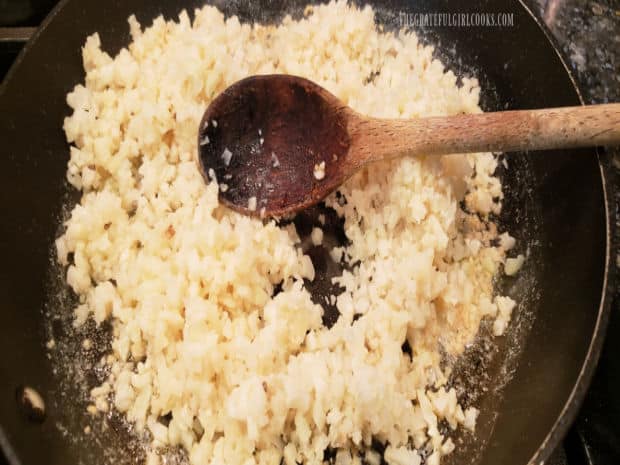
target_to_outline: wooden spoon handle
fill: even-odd
[[[359,144],[356,148],[369,161],[414,154],[439,155],[443,154],[497,151],[518,151],[620,144],[620,103],[533,110],[525,110],[414,119],[410,120],[394,120],[370,118],[363,120],[359,119],[350,126],[354,141]]]

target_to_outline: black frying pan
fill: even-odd
[[[11,464],[134,463],[139,455],[125,425],[112,415],[106,431],[85,435],[86,386],[95,384],[97,375],[84,375],[83,367],[95,359],[79,359],[76,339],[66,335],[73,300],[62,283],[61,270],[54,265],[52,246],[64,215],[77,196],[64,182],[68,150],[61,127],[68,110],[64,95],[83,78],[79,49],[87,35],[98,30],[106,50],[115,54],[129,39],[126,17],[133,12],[144,25],[161,13],[169,19],[185,7],[191,11],[204,0],[110,0],[70,0],[61,2],[23,52],[0,90],[2,156],[0,160],[2,227],[0,238],[0,443]],[[500,289],[521,301],[506,337],[497,339],[497,349],[486,350],[484,334],[459,362],[453,379],[465,404],[481,408],[476,437],[465,434],[448,463],[520,465],[544,461],[566,432],[579,407],[598,357],[610,307],[606,293],[610,263],[609,214],[599,161],[595,149],[508,155],[509,169],[501,173],[506,190],[506,200],[500,223],[518,237],[520,252],[528,252],[528,261],[517,279],[497,282]],[[389,28],[398,27],[399,12],[502,12],[514,14],[513,28],[437,28],[421,32],[423,40],[437,44],[437,55],[459,75],[477,74],[483,87],[482,105],[485,110],[551,107],[582,103],[577,89],[558,53],[530,12],[518,1],[482,0],[466,7],[456,0],[375,0],[379,21]],[[298,0],[216,0],[212,3],[246,21],[277,22],[285,13],[300,14],[305,2]],[[47,414],[43,422],[31,422],[15,401],[16,390],[25,384],[35,387],[47,401]],[[58,340],[63,356],[46,354],[44,343],[51,335]],[[321,251],[310,251],[320,275],[329,275]],[[302,233],[308,230],[316,212],[309,212],[296,220]],[[331,241],[342,240],[337,222],[332,224]],[[105,328],[94,336],[105,348]],[[319,282],[311,292],[325,291]]]

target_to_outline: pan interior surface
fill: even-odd
[[[85,411],[88,403],[86,387],[98,381],[97,361],[106,351],[106,327],[89,333],[100,342],[86,360],[79,356],[81,340],[68,331],[74,300],[65,287],[61,269],[54,264],[53,243],[77,194],[64,182],[69,150],[62,129],[62,119],[70,113],[64,97],[83,77],[80,49],[86,37],[97,30],[108,53],[115,53],[130,41],[126,18],[134,13],[145,26],[160,14],[173,19],[183,7],[190,11],[204,1],[168,2],[161,0],[114,0],[107,2],[69,0],[62,4],[11,72],[0,95],[3,118],[2,196],[6,214],[0,242],[4,259],[0,289],[2,299],[0,353],[0,444],[14,463],[135,463],[140,439],[128,440],[128,426],[112,415],[105,429],[86,435],[83,428],[92,423]],[[501,175],[506,197],[499,224],[517,238],[519,251],[529,258],[517,278],[498,280],[498,288],[517,299],[519,306],[506,336],[490,344],[483,335],[458,362],[453,380],[463,401],[482,410],[475,436],[458,436],[460,445],[446,463],[523,465],[534,457],[544,461],[553,443],[540,450],[553,427],[560,432],[577,408],[574,401],[564,411],[583,373],[593,338],[600,338],[601,294],[604,286],[607,251],[604,191],[595,150],[566,150],[546,153],[508,154]],[[377,9],[377,21],[387,29],[399,28],[404,14],[427,13],[501,12],[514,15],[512,28],[460,27],[417,30],[422,40],[436,46],[436,56],[460,77],[475,75],[481,81],[483,110],[539,108],[580,104],[577,92],[558,55],[530,14],[519,3],[488,0],[466,7],[455,1],[408,1],[389,0],[369,2]],[[276,23],[288,13],[298,17],[307,3],[300,1],[217,1],[211,2],[229,15],[238,15],[241,20]],[[34,386],[42,395],[47,405],[45,421],[36,424],[26,419],[14,399],[20,386]],[[51,335],[62,345],[61,357],[49,355],[44,345]],[[317,211],[298,218],[300,232],[313,221]],[[334,223],[332,241],[342,240]],[[322,292],[321,284],[312,292]]]

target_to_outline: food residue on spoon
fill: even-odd
[[[226,147],[222,154],[222,159],[225,165],[225,166],[229,166],[231,160],[233,155],[231,151],[227,148]]]
[[[314,167],[313,174],[315,179],[320,180],[324,179],[325,175],[325,161],[323,161],[319,163],[314,165]]]

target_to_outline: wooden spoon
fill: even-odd
[[[373,162],[408,155],[438,155],[456,153],[533,150],[616,144],[620,143],[620,104],[614,104],[422,118],[408,120],[371,118],[355,112],[322,87],[304,78],[287,75],[264,75],[249,77],[235,83],[214,99],[205,112],[199,130],[199,163],[206,181],[217,180],[220,186],[219,200],[236,211],[250,215],[279,216],[293,213],[319,202],[362,167]]]

